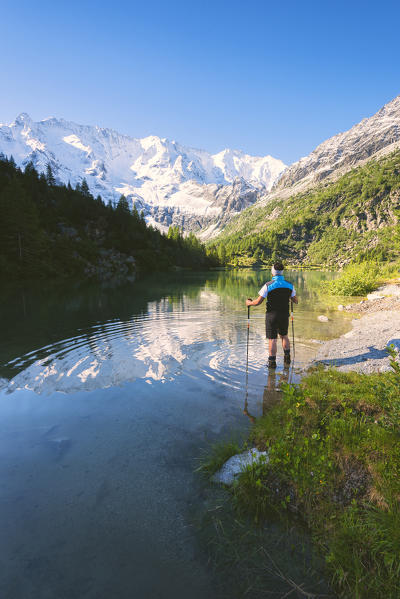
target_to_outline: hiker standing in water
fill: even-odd
[[[258,306],[267,298],[266,315],[266,336],[269,342],[269,349],[268,368],[276,368],[277,339],[278,333],[282,341],[282,345],[284,352],[284,364],[287,365],[291,363],[290,352],[290,343],[288,335],[289,317],[289,302],[291,301],[297,304],[298,300],[293,284],[285,280],[283,273],[284,267],[281,261],[276,261],[271,270],[273,276],[271,281],[263,285],[259,292],[258,298],[254,300],[246,299],[246,306]]]

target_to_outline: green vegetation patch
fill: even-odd
[[[246,469],[233,489],[234,502],[239,513],[250,515],[260,523],[273,511],[291,514],[309,527],[316,543],[325,559],[332,582],[339,596],[344,597],[372,599],[376,597],[395,598],[400,596],[400,446],[400,368],[392,353],[392,371],[384,374],[364,375],[317,368],[304,378],[299,387],[285,386],[282,401],[256,422],[251,435],[253,443],[261,450],[268,450],[269,464],[257,464]]]
[[[362,296],[374,290],[378,285],[379,276],[380,272],[377,263],[366,262],[359,264],[353,264],[346,267],[337,279],[330,281],[325,281],[322,285],[323,289],[334,295],[349,296]]]

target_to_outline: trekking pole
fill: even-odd
[[[294,329],[294,309],[293,300],[291,303],[291,315],[292,333],[293,351],[293,359],[295,356],[295,348]]]
[[[293,361],[292,363],[288,381],[288,384],[291,385],[292,383],[293,374],[294,368],[295,348],[294,331],[294,320],[293,311],[294,313],[293,301],[291,301],[291,315],[292,331],[292,335],[293,355]]]
[[[249,339],[250,317],[250,306],[248,306],[247,309],[247,341],[246,362],[246,369],[245,390],[245,404],[244,413],[247,413],[248,401],[248,368],[249,346]]]
[[[249,339],[250,319],[250,306],[248,306],[247,309],[247,342],[246,361],[246,396],[247,394],[248,372],[248,366],[249,346]]]

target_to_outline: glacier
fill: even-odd
[[[204,150],[185,147],[177,142],[155,136],[134,138],[106,128],[83,125],[52,117],[34,123],[27,113],[22,113],[11,124],[0,124],[0,152],[9,157],[13,156],[18,166],[24,168],[30,160],[39,172],[45,172],[49,163],[58,183],[70,184],[74,187],[85,178],[93,195],[100,195],[105,202],[117,202],[122,193],[144,214],[147,222],[164,231],[171,225],[178,225],[185,231],[195,231],[203,237],[210,237],[218,233],[230,218],[268,193],[286,167],[282,161],[271,156],[251,156],[238,150],[226,149],[214,155]]]

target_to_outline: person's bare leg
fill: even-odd
[[[286,365],[290,364],[291,360],[290,355],[290,341],[288,335],[281,335],[282,346],[284,351],[284,365]]]
[[[268,368],[276,369],[276,362],[277,344],[277,340],[275,339],[269,339],[269,351],[268,364]]]
[[[288,335],[284,335],[284,336],[281,335],[282,346],[283,350],[290,350],[290,341]]]

